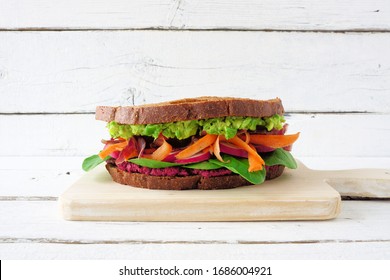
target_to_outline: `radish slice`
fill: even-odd
[[[247,158],[248,156],[248,152],[230,143],[229,143],[222,141],[220,143],[220,152],[227,154],[229,154],[235,156]]]
[[[170,153],[167,157],[163,159],[163,161],[168,162],[175,162],[176,160],[176,155],[184,149],[176,149]]]
[[[133,137],[128,140],[128,144],[120,153],[116,159],[115,164],[118,165],[125,161],[126,161],[130,158],[136,157],[138,155],[136,139]]]
[[[202,151],[188,158],[183,159],[179,159],[175,160],[176,163],[185,164],[194,163],[208,160],[210,157],[211,156],[209,152],[208,151],[204,152]]]
[[[109,156],[115,159],[117,159],[121,151],[116,150],[118,151],[113,151]],[[103,150],[107,148],[106,147],[110,144],[105,144],[104,148],[103,149]],[[105,139],[104,141],[106,141]]]
[[[274,148],[258,144],[253,144],[253,145],[257,151],[257,152],[262,153],[271,152],[275,150]]]
[[[138,137],[137,140],[137,148],[139,152],[138,157],[138,158],[142,157],[143,154],[146,146],[146,142],[142,137]]]
[[[118,158],[121,151],[115,151],[111,153],[110,156],[115,159],[117,159]]]
[[[292,149],[292,145],[287,146],[282,148],[287,151],[291,151]]]

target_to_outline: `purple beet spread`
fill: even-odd
[[[179,167],[154,168],[143,167],[133,163],[128,162],[124,162],[118,165],[117,164],[118,169],[132,173],[136,173],[145,174],[153,176],[177,176],[182,177],[194,175],[200,175],[203,177],[214,177],[228,175],[233,174],[229,169],[223,168],[211,170],[206,170],[194,169]],[[277,172],[278,166],[266,166],[267,176]],[[113,164],[115,164],[115,160],[111,159],[106,162]]]
[[[193,169],[178,167],[154,168],[143,167],[133,163],[128,162],[124,162],[118,165],[118,169],[132,173],[138,173],[145,174],[153,176],[178,176],[183,177],[193,175],[200,175],[204,177],[211,177],[222,176],[232,174],[230,170],[223,168],[212,170],[207,170]]]

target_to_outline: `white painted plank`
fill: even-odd
[[[0,150],[0,155],[17,156],[22,157],[40,155],[59,156],[90,155],[95,154],[100,151],[102,147],[101,140],[109,138],[108,130],[105,127],[106,123],[95,120],[94,115],[60,115],[6,115],[0,116],[0,131],[6,132],[12,141],[7,141],[9,146],[1,145]]]
[[[84,157],[0,157],[0,177],[3,183],[0,189],[0,200],[54,200],[79,178],[85,172],[81,170],[81,163]],[[390,167],[390,157],[384,158],[367,157],[363,158],[355,157],[344,158],[326,157],[300,157],[299,160],[312,169],[336,170],[341,169],[370,168],[374,168],[381,169]]]
[[[36,243],[115,244],[267,244],[294,243],[315,243],[382,242],[389,242],[390,230],[390,203],[386,201],[343,201],[341,214],[335,219],[324,221],[258,222],[215,222],[211,223],[199,222],[186,223],[174,222],[165,223],[159,222],[71,222],[62,220],[58,212],[58,201],[0,201],[0,243]]]
[[[0,257],[2,260],[7,259],[39,259],[43,260],[54,259],[62,259],[78,260],[83,259],[106,260],[112,259],[121,260],[127,259],[136,260],[202,260],[206,259],[211,260],[215,259],[224,260],[298,260],[335,260],[342,259],[349,260],[390,259],[390,246],[389,242],[375,242],[341,243],[334,243],[294,244],[102,244],[91,244],[87,245],[67,244],[56,244],[6,243],[0,244]]]
[[[71,28],[75,29],[98,28],[168,28],[191,29],[210,29],[221,28],[291,30],[345,30],[368,29],[387,30],[390,26],[389,2],[385,0],[378,0],[366,1],[362,0],[351,2],[347,0],[328,0],[324,1],[314,0],[248,0],[244,1],[224,0],[212,0],[204,1],[188,0],[184,1],[172,0],[142,0],[135,1],[117,0],[113,1],[103,0],[96,1],[58,0],[54,1],[46,0],[35,1],[21,0],[6,1],[2,0],[0,14],[0,28]]]
[[[93,112],[96,105],[127,105],[148,103],[202,95],[241,96],[256,98],[270,98],[278,96],[282,99],[287,111],[353,111],[390,112],[390,57],[388,53],[390,38],[389,33],[350,33],[272,32],[231,32],[217,31],[213,32],[167,31],[103,31],[97,32],[0,32],[0,113],[29,112]]]
[[[0,199],[4,200],[11,199],[9,200],[18,199],[23,200],[28,199],[30,200],[55,199],[79,178],[85,172],[81,169],[82,157],[5,157],[1,157],[3,164],[0,165],[0,178],[2,178],[2,185],[0,189]]]
[[[300,139],[294,144],[293,154],[297,156],[370,157],[389,157],[390,129],[389,131],[390,114],[292,114],[286,117],[289,124],[289,131],[292,133],[301,131]],[[1,141],[6,144],[0,145],[0,155],[5,156],[85,156],[95,154],[102,148],[101,139],[107,139],[109,135],[104,122],[94,120],[94,115],[1,115],[0,120],[0,131],[7,132],[8,141],[4,137]]]

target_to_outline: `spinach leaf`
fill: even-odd
[[[291,169],[293,169],[297,168],[297,164],[295,160],[291,154],[287,151],[281,148],[279,148],[274,151],[268,155],[263,156],[264,161],[267,166],[280,165],[278,164],[283,165]]]
[[[209,170],[218,169],[222,167],[209,161],[203,161],[201,162],[185,165],[184,165],[181,167],[194,169]]]
[[[92,155],[92,156],[85,158],[82,164],[82,168],[84,171],[88,171],[91,170],[111,157],[109,156],[108,155],[105,159],[101,159],[98,155]]]
[[[221,168],[221,166],[217,165],[214,164],[208,161],[206,161],[190,164],[184,165],[179,163],[175,163],[159,161],[143,158],[133,158],[135,159],[131,159],[128,161],[138,165],[150,168],[162,168],[169,167],[178,166],[186,168],[196,169],[209,170]]]
[[[223,155],[222,157],[225,162],[220,162],[219,160],[215,159],[210,159],[209,161],[215,164],[228,169],[244,178],[253,184],[260,184],[264,182],[266,174],[265,168],[259,171],[251,172],[248,171],[249,165],[248,160],[244,158],[240,158],[240,159],[227,155]]]
[[[175,166],[179,166],[182,164],[167,162],[159,161],[151,159],[143,158],[134,158],[129,160],[129,161],[138,165],[150,168],[162,168]]]

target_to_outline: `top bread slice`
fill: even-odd
[[[205,96],[196,98],[189,98],[159,103],[135,106],[116,107],[106,106],[98,106],[96,109],[96,119],[108,122],[114,121],[121,124],[145,124],[164,123],[189,120],[195,120],[231,116],[254,117],[269,117],[275,114],[283,115],[284,109],[281,100],[278,98],[267,100],[256,100],[244,98],[220,97],[213,97]]]

